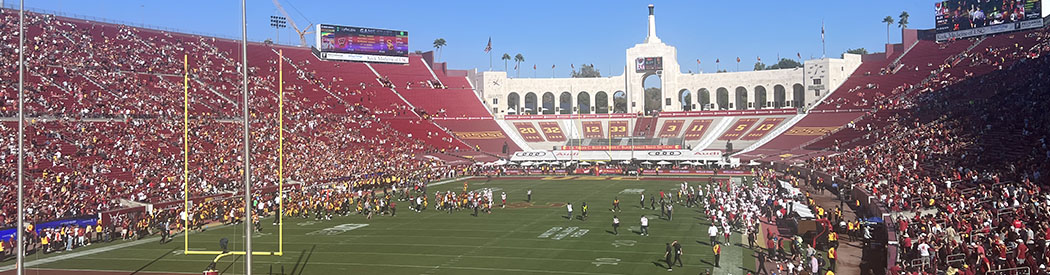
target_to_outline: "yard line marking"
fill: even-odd
[[[27,273],[38,273],[45,270],[44,274],[49,273],[45,271],[60,271],[68,273],[88,271],[103,272],[118,274],[128,273],[128,271],[113,270],[95,269],[90,270],[82,269],[74,269],[52,268],[45,268],[35,269],[26,268]],[[172,272],[158,271],[139,271],[135,274],[201,274],[199,273]],[[28,272],[30,271],[36,271],[34,272]]]
[[[83,256],[91,255],[139,245],[150,242],[155,242],[160,240],[160,236],[156,237],[151,237],[129,242],[108,246],[85,250],[74,250],[75,252],[70,253],[47,258],[24,262],[24,266],[27,268],[34,266],[51,263]],[[16,269],[15,264],[12,264],[0,267],[0,272],[10,271]],[[219,225],[211,227],[204,227],[213,230],[215,230],[227,227],[232,225]],[[183,233],[174,234],[173,237],[181,234],[185,234]]]
[[[592,275],[619,274],[623,273],[609,273],[605,272],[601,273],[586,272],[568,271],[542,270],[521,269],[503,268],[477,267],[450,266],[441,268],[448,269],[475,270],[488,271],[520,272],[529,273],[569,274]],[[342,265],[361,266],[375,266],[390,267],[413,268],[439,268],[439,266],[409,265],[397,264],[365,263],[338,262],[310,262],[311,265],[331,265],[338,266]],[[200,262],[200,260],[178,259],[167,259],[164,261],[189,262]],[[100,258],[98,259],[121,260],[126,258]],[[82,269],[82,271],[91,271],[91,269]]]
[[[64,260],[78,257],[100,253],[142,244],[150,242],[156,242],[160,240],[160,237],[152,237],[120,244],[102,247],[93,249],[83,250],[61,255],[30,261],[24,263],[25,267],[30,267]],[[15,264],[0,267],[0,272],[10,271],[15,269]]]
[[[591,263],[599,267],[602,265],[618,265],[621,260],[622,259],[616,258],[597,258]]]

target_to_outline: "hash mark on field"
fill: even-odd
[[[634,240],[616,240],[611,244],[614,246],[618,248],[622,246],[633,246],[638,242]]]
[[[618,263],[622,260],[618,258],[597,258],[591,263],[597,266],[606,265],[618,265]]]

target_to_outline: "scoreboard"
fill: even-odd
[[[408,63],[408,32],[404,31],[322,24],[316,26],[316,43],[322,59],[330,59],[351,61],[398,63]]]
[[[936,37],[938,41],[1008,32],[1013,31],[1043,27],[1043,10],[1046,6],[1042,0],[944,0],[935,2],[935,15]]]
[[[663,69],[662,64],[662,57],[646,57],[642,58],[636,58],[636,72],[647,72],[658,71]]]

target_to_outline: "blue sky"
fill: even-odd
[[[526,60],[522,66],[521,77],[532,77],[535,63],[537,77],[551,77],[551,64],[556,65],[555,77],[568,77],[570,64],[593,64],[605,75],[617,75],[623,72],[625,49],[643,41],[646,35],[647,4],[656,4],[657,34],[664,42],[678,48],[678,60],[683,72],[697,70],[696,59],[701,59],[703,72],[715,72],[715,59],[721,59],[721,69],[736,70],[736,58],[741,57],[740,70],[750,70],[758,57],[768,64],[780,56],[793,58],[798,52],[805,58],[821,56],[820,28],[823,19],[827,34],[827,56],[836,57],[849,48],[865,47],[871,52],[881,51],[886,40],[886,25],[880,22],[887,14],[896,18],[903,10],[911,14],[909,28],[933,28],[933,1],[897,0],[863,1],[846,0],[830,1],[476,1],[346,1],[279,0],[301,28],[311,22],[405,30],[410,33],[410,50],[432,50],[432,40],[442,37],[448,41],[440,58],[456,69],[489,69],[489,57],[483,50],[490,36],[493,42],[492,68],[503,71],[502,53],[523,54]],[[201,1],[197,0],[172,1],[120,0],[91,1],[77,0],[26,0],[27,7],[164,27],[198,33],[206,33],[229,37],[240,37],[240,1],[224,0]],[[250,0],[248,4],[248,40],[259,41],[275,36],[275,31],[268,26],[268,17],[279,13],[270,0]],[[297,43],[297,36],[289,29],[280,34],[281,44]],[[891,42],[900,43],[900,32],[894,23],[890,35]],[[18,1],[4,0],[8,6]]]

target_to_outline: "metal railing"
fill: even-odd
[[[1004,269],[992,270],[987,273],[987,274],[991,275],[992,274],[1002,274],[1021,275],[1025,275],[1032,274],[1030,268],[1026,266],[1023,267],[1009,268]]]

